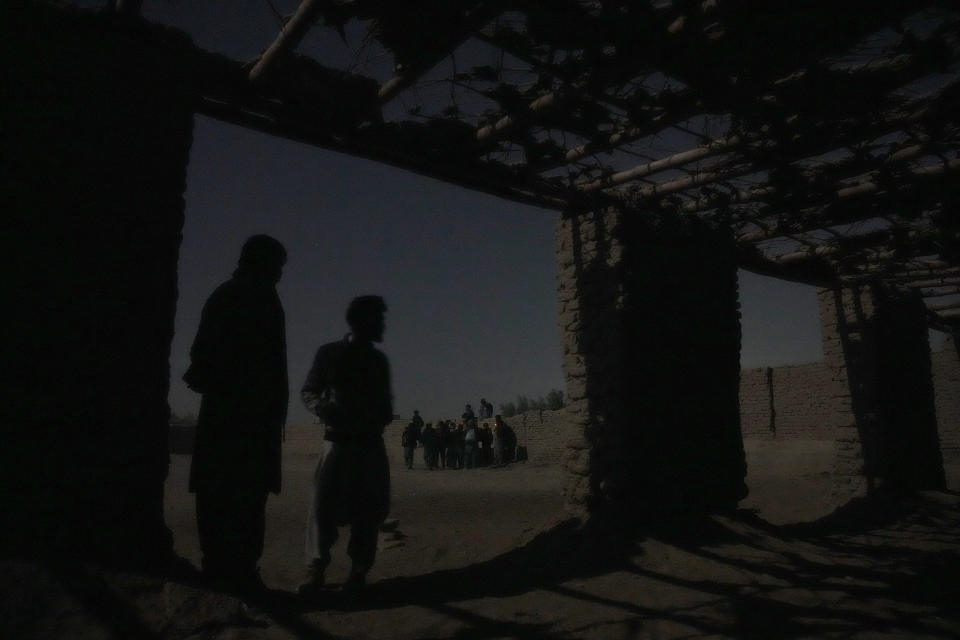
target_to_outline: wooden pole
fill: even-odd
[[[262,54],[248,74],[249,80],[255,84],[264,82],[279,61],[294,51],[302,39],[313,25],[324,6],[328,4],[330,0],[302,0],[293,16],[283,25],[279,34],[273,42]]]
[[[680,167],[686,164],[711,157],[733,149],[741,144],[741,136],[733,136],[726,139],[714,141],[707,145],[681,152],[588,182],[582,184],[577,187],[586,193],[630,182],[664,170]]]
[[[881,189],[881,185],[871,180],[867,180],[850,186],[836,186],[833,199],[841,200],[876,193]],[[741,204],[763,200],[776,195],[778,191],[775,187],[768,185],[754,189],[738,190],[730,199],[729,204]],[[912,170],[907,174],[913,177],[920,178],[937,176],[960,170],[960,159],[954,159]],[[702,211],[712,208],[717,205],[706,199],[698,198],[683,205],[683,211],[690,213]]]
[[[475,135],[477,142],[490,143],[501,137],[505,132],[512,128],[524,119],[524,114],[517,114],[504,116],[491,125],[487,125],[482,127],[477,130]],[[527,113],[535,114],[554,106],[560,101],[559,92],[552,91],[536,99],[527,105]]]

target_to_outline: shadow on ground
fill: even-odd
[[[42,620],[57,612],[57,603],[40,606],[34,596],[59,588],[71,605],[66,611],[81,625],[81,613],[99,624],[100,637],[291,638],[363,637],[434,638],[572,638],[645,637],[684,638],[708,635],[741,638],[858,637],[905,637],[956,638],[960,634],[960,497],[954,494],[930,493],[912,496],[881,496],[852,503],[814,524],[776,527],[745,511],[715,516],[678,530],[631,532],[615,527],[566,521],[537,536],[528,544],[483,563],[416,576],[391,578],[371,585],[358,597],[333,591],[309,603],[288,592],[274,591],[260,597],[244,599],[206,589],[194,573],[163,579],[112,573],[87,567],[50,567],[32,594],[23,590],[16,604],[5,600],[6,626],[12,613]],[[18,626],[19,637],[82,637],[62,634],[69,624]],[[33,585],[20,564],[20,575],[6,578]]]
[[[957,495],[925,494],[921,496],[881,496],[854,502],[824,519],[808,525],[776,527],[745,511],[710,518],[677,531],[647,531],[639,538],[614,527],[582,527],[570,520],[540,535],[525,546],[481,564],[411,577],[392,578],[373,585],[358,599],[335,593],[309,604],[282,593],[263,605],[278,622],[306,637],[320,628],[289,623],[297,620],[323,623],[319,612],[365,612],[369,615],[412,606],[460,620],[464,625],[455,638],[519,637],[534,638],[584,637],[583,632],[616,621],[626,637],[644,637],[644,628],[665,638],[713,634],[741,638],[826,637],[836,635],[955,637],[960,633],[960,518]],[[542,608],[533,621],[519,621],[470,603],[484,599],[522,598],[525,604]],[[573,620],[583,624],[579,629],[568,626]]]

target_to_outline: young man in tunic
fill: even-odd
[[[348,553],[353,565],[344,589],[355,590],[364,586],[376,553],[378,532],[389,511],[390,476],[387,455],[382,436],[385,426],[393,419],[393,412],[389,365],[386,356],[373,345],[382,341],[385,328],[384,315],[387,309],[380,296],[363,296],[353,299],[345,315],[351,331],[344,339],[321,346],[301,392],[302,401],[325,423],[324,452],[317,466],[314,479],[314,498],[311,503],[307,523],[306,548],[308,563],[308,579],[299,589],[304,596],[314,594],[324,585],[326,569],[330,562],[330,549],[337,539],[339,526],[351,525]]]

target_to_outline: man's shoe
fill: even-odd
[[[352,572],[342,587],[342,592],[349,594],[357,594],[363,591],[366,586],[366,581],[365,574]]]

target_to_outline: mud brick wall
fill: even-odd
[[[0,44],[6,60],[4,98],[0,106],[4,134],[0,137],[0,176],[7,229],[8,282],[16,283],[8,310],[4,369],[4,436],[0,486],[4,508],[3,547],[9,553],[32,552],[106,557],[119,562],[151,563],[173,549],[163,521],[163,485],[168,463],[168,363],[177,294],[177,262],[184,208],[183,195],[192,130],[192,97],[184,93],[182,72],[172,60],[152,59],[140,43],[158,34],[136,30],[126,35],[102,15],[79,13],[65,25],[66,12],[32,3],[13,3],[0,20]]]
[[[571,438],[575,435],[575,425],[570,419],[566,409],[557,410],[531,411],[513,416],[505,420],[516,432],[519,445],[528,447],[529,462],[533,464],[555,465],[563,461]]]
[[[927,332],[925,307],[919,297],[891,291],[877,285],[826,290],[820,293],[821,322],[825,363],[831,370],[829,395],[837,404],[837,428],[838,456],[835,469],[838,493],[854,495],[881,485],[910,488],[942,488],[945,482],[937,432],[931,362]]]
[[[740,388],[741,422],[744,437],[770,439],[835,439],[837,427],[842,427],[849,418],[844,416],[845,408],[848,413],[850,409],[837,393],[833,380],[833,369],[823,362],[817,362],[768,368],[754,368],[742,370]]]
[[[655,518],[733,504],[745,495],[745,466],[739,419],[738,394],[740,333],[735,259],[729,239],[709,230],[646,225],[651,218],[643,212],[610,210],[564,215],[557,225],[558,305],[572,437],[564,461],[567,470],[566,497],[569,507],[594,513],[606,511],[642,518]]]
[[[944,464],[953,473],[948,473],[948,480],[960,477],[960,355],[955,337],[949,337],[940,351],[931,354],[931,363],[932,367],[939,441]],[[951,485],[947,488],[955,491],[960,487]]]

